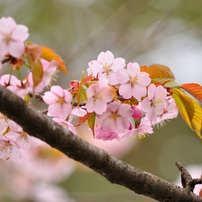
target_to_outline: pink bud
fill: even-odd
[[[134,110],[132,117],[135,119],[140,119],[142,117],[142,113],[138,108],[134,107],[133,106]]]

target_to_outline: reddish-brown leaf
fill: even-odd
[[[59,55],[55,53],[52,49],[49,48],[44,46],[40,46],[40,47],[42,51],[42,53],[41,58],[42,58],[48,61],[56,60],[59,63],[58,68],[65,72],[65,73],[69,74],[69,72],[67,70],[63,60],[59,57]]]
[[[192,83],[187,83],[189,84],[184,84],[180,86],[181,88],[185,90],[201,102],[202,102],[202,86],[198,85],[200,84]]]
[[[75,126],[75,127],[79,126],[89,119],[92,114],[93,113],[88,113],[84,116],[79,118],[79,123],[73,126]]]
[[[175,79],[175,77],[173,73],[172,72],[169,67],[162,65],[158,64],[154,64],[152,65],[147,68],[147,72],[150,76],[150,78],[160,78],[158,77],[165,78],[171,78]]]
[[[141,72],[147,72],[147,66],[141,66],[140,69]]]

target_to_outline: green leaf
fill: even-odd
[[[170,78],[165,78],[159,77],[157,78],[152,78],[152,83],[159,83],[163,84],[164,87],[171,88],[179,87],[181,85],[177,83],[174,79]]]
[[[92,113],[92,114],[88,120],[88,124],[90,129],[92,130],[93,134],[94,138],[95,137],[94,130],[95,123],[96,113]]]

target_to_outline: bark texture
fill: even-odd
[[[44,141],[53,147],[59,150],[71,158],[82,163],[100,174],[112,183],[115,183],[127,187],[136,193],[144,195],[160,201],[171,201],[175,202],[180,201],[185,202],[198,201],[202,202],[202,198],[185,189],[179,187],[158,177],[134,167],[114,157],[103,150],[99,149],[83,140],[52,121],[50,118],[30,106],[14,94],[9,91],[4,87],[0,85],[0,111],[21,126],[27,133]]]

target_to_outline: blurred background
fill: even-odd
[[[128,62],[137,62],[141,65],[162,64],[170,67],[180,84],[187,83],[197,83],[202,84],[202,1],[196,0],[177,0],[173,1],[167,0],[50,0],[5,0],[0,0],[0,16],[12,16],[18,24],[25,24],[29,29],[30,36],[28,40],[52,48],[64,59],[68,70],[72,75],[71,77],[60,71],[57,84],[65,88],[69,88],[69,80],[80,79],[81,70],[87,70],[89,59],[96,59],[100,52],[110,50],[117,57],[123,57]],[[179,115],[177,119],[169,121],[163,128],[155,129],[155,133],[140,141],[126,140],[122,142],[107,142],[94,140],[87,128],[78,128],[78,135],[96,145],[100,145],[117,157],[136,167],[172,182],[177,179],[179,172],[175,165],[175,161],[180,161],[184,166],[193,165],[201,166],[202,172],[202,142],[195,133],[191,131]],[[59,180],[50,180],[52,184],[57,184],[64,192],[60,194],[61,200],[68,201],[89,202],[93,201],[102,202],[129,202],[136,201],[149,202],[154,200],[134,193],[121,186],[111,184],[101,176],[78,163],[72,162],[68,164],[61,164],[64,171],[64,166],[71,167],[70,171]],[[5,201],[41,201],[33,197],[15,197],[15,192],[19,193],[20,186],[16,180],[16,186],[12,187],[13,192],[6,190],[5,184],[0,186],[4,188],[0,193],[1,198]],[[9,163],[0,161],[0,167],[7,167]],[[7,176],[14,170],[2,169],[2,173],[7,172]],[[16,169],[21,170],[25,167],[25,163],[19,165]],[[34,180],[35,185],[40,181],[40,177]],[[42,187],[34,190],[40,190],[44,193]],[[55,202],[47,199],[43,202]],[[5,178],[5,174],[1,175],[0,179]],[[58,174],[53,172],[52,178]],[[47,195],[52,195],[50,190]],[[64,195],[68,193],[68,199]],[[9,196],[8,192],[14,196]]]

